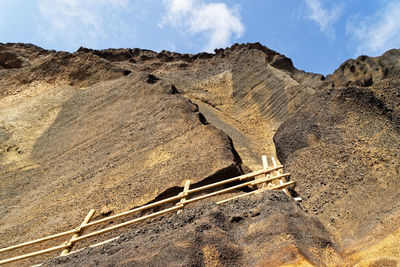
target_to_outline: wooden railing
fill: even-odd
[[[289,173],[281,173],[283,165],[277,165],[275,159],[272,157],[273,167],[269,169],[267,159],[264,155],[262,158],[264,169],[199,187],[190,189],[190,180],[186,181],[183,192],[177,195],[127,211],[90,222],[95,210],[91,209],[79,227],[66,231],[23,243],[0,249],[0,253],[2,253],[54,239],[69,235],[73,235],[70,239],[62,244],[45,249],[14,257],[0,260],[0,264],[4,264],[59,250],[62,250],[61,256],[68,254],[76,242],[120,228],[163,214],[174,211],[180,212],[184,206],[190,203],[228,192],[246,187],[251,187],[257,190],[247,193],[218,202],[218,204],[250,194],[252,194],[266,190],[274,190],[281,189],[290,197],[287,187],[295,183],[293,181],[287,182],[285,178],[289,176]],[[111,226],[81,235],[86,228],[142,211],[146,210],[168,203],[177,201],[177,203],[171,207]],[[191,198],[189,196],[199,192],[222,186],[234,182],[240,182],[242,183]],[[259,184],[262,188],[257,188]]]

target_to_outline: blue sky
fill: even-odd
[[[47,49],[74,51],[81,46],[98,49],[107,48],[143,48],[159,51],[163,49],[185,53],[196,53],[202,51],[211,51],[215,48],[226,47],[234,43],[259,42],[291,58],[298,69],[325,74],[331,73],[345,60],[363,54],[376,56],[392,48],[400,48],[400,0],[234,0],[228,1],[216,0],[37,0],[0,0],[0,42],[29,42]]]

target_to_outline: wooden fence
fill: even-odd
[[[291,174],[287,173],[281,173],[283,166],[277,164],[275,158],[271,158],[273,165],[270,169],[266,156],[262,156],[263,165],[263,169],[235,177],[199,187],[190,189],[190,180],[186,180],[183,192],[177,195],[127,211],[90,222],[95,210],[91,209],[79,227],[66,231],[23,243],[0,249],[0,253],[6,252],[39,243],[65,236],[72,235],[70,239],[60,245],[10,258],[0,260],[0,264],[4,264],[59,250],[62,250],[61,256],[68,254],[76,242],[126,226],[173,211],[180,213],[183,207],[190,203],[235,190],[247,187],[253,188],[255,190],[216,203],[219,204],[248,195],[253,194],[267,190],[276,190],[281,189],[290,197],[287,187],[295,183],[293,181],[287,182],[286,178]],[[85,234],[82,234],[86,228],[142,211],[150,209],[171,202],[177,202],[174,206],[155,212],[124,222]],[[232,183],[233,182],[240,183],[235,185],[191,198],[189,196],[199,192],[211,189]]]

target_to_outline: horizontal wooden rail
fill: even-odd
[[[79,229],[75,229],[71,230],[56,234],[45,237],[38,239],[30,241],[24,243],[18,244],[8,247],[0,249],[0,253],[23,247],[41,242],[57,238],[68,235],[73,234],[79,232]]]
[[[286,188],[288,186],[295,184],[295,183],[294,181],[290,181],[285,183],[272,187],[272,189],[279,189]]]
[[[158,206],[162,204],[168,203],[174,201],[179,200],[184,197],[180,195],[176,195],[176,196],[171,197],[160,201],[145,205],[131,210],[114,215],[95,221],[90,222],[82,227],[82,228],[86,228],[104,222],[108,221],[131,214],[148,209]]]
[[[216,204],[220,204],[236,199],[246,196],[259,193],[260,192],[262,192],[268,190],[270,190],[264,187],[263,188],[253,191],[249,192],[239,195],[226,199],[225,199],[221,201],[216,202]]]
[[[270,188],[261,188],[257,190],[246,193],[236,196],[216,202],[216,204],[220,204],[236,199],[246,196],[250,195],[255,194],[266,191],[266,190],[270,190],[281,189],[283,185],[283,187],[285,187],[291,185],[295,183],[294,181],[291,181],[284,184],[279,184],[281,185],[274,186]]]
[[[53,247],[39,251],[34,252],[18,256],[15,257],[2,260],[0,260],[0,264],[3,264],[12,262],[35,256],[47,253],[54,251],[63,249],[69,247],[69,245],[68,244],[64,244],[62,245],[61,245]]]
[[[254,177],[259,175],[262,174],[268,173],[282,168],[284,167],[281,165],[274,168],[268,169],[264,169],[256,171],[246,174],[229,179],[218,182],[200,187],[191,189],[188,192],[189,194],[192,193],[205,190],[210,188],[228,183],[234,182],[235,181],[239,181]]]
[[[204,195],[189,199],[182,203],[185,204],[186,204],[200,200],[213,196],[231,191],[244,187],[257,184],[262,183],[283,177],[290,175],[291,174],[287,173],[275,177],[265,178],[247,182],[234,186],[224,189],[217,191]],[[283,185],[286,186],[288,185]]]
[[[168,212],[177,210],[181,209],[181,206],[176,206],[169,208],[150,214],[122,223],[103,229],[90,233],[83,235],[71,241],[76,242],[87,238],[117,229],[134,223],[163,214]]]

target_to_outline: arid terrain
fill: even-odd
[[[119,235],[114,241],[62,257],[57,252],[13,263],[9,266],[26,266],[44,262],[44,266],[375,266],[399,266],[400,259],[400,50],[392,49],[378,57],[361,56],[344,62],[333,74],[326,76],[297,70],[290,59],[258,43],[236,44],[231,47],[194,55],[163,51],[159,53],[142,49],[116,49],[96,50],[81,48],[73,53],[46,50],[30,44],[0,44],[0,236],[0,248],[77,227],[90,208],[98,219],[182,192],[185,179],[190,179],[194,187],[229,178],[262,168],[261,155],[276,156],[295,183],[290,195],[302,197],[302,202],[296,202],[281,191],[269,191],[217,205],[215,200],[243,193],[238,191],[188,205],[181,214],[171,213],[93,238],[76,246],[75,250]],[[0,253],[1,259],[14,256],[17,252]],[[19,254],[41,247],[19,249]]]

